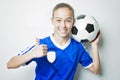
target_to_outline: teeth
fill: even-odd
[[[60,30],[60,32],[65,33],[66,31],[67,30],[62,30],[64,29]]]
[[[61,31],[61,33],[66,33],[63,31]]]

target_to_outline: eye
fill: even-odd
[[[73,21],[71,19],[67,19],[66,22],[71,23]]]
[[[61,20],[59,19],[55,20],[58,22],[61,22]]]
[[[62,20],[55,20],[59,22]]]
[[[71,20],[67,20],[67,22],[71,22]]]

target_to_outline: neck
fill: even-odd
[[[60,45],[62,46],[66,44],[66,43],[69,39],[69,36],[65,37],[60,37],[54,34],[53,33],[53,37],[56,42]]]

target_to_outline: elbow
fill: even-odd
[[[7,64],[7,69],[12,69],[13,67],[11,63],[9,61]]]
[[[14,66],[8,63],[7,64],[7,69],[14,69],[19,67],[15,66]]]
[[[89,69],[92,73],[96,74],[100,74],[101,73],[100,68],[101,67],[97,66],[92,65]]]
[[[8,61],[7,65],[7,69],[11,69],[12,67]]]
[[[100,72],[96,71],[92,73],[96,74],[100,74]]]
[[[14,69],[20,67],[15,65],[11,62],[9,61],[8,61],[7,65],[7,69]]]
[[[94,70],[93,73],[96,74],[100,74],[100,70]]]
[[[89,68],[90,71],[95,74],[100,74],[100,69],[98,68],[96,68],[92,66],[92,67]]]
[[[14,68],[7,65],[7,69],[12,69]]]

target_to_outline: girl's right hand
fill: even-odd
[[[39,58],[44,56],[47,55],[47,45],[45,44],[40,44],[39,46],[39,40],[40,39],[36,38],[36,43],[34,48],[32,52],[31,53],[34,57],[35,58]]]

